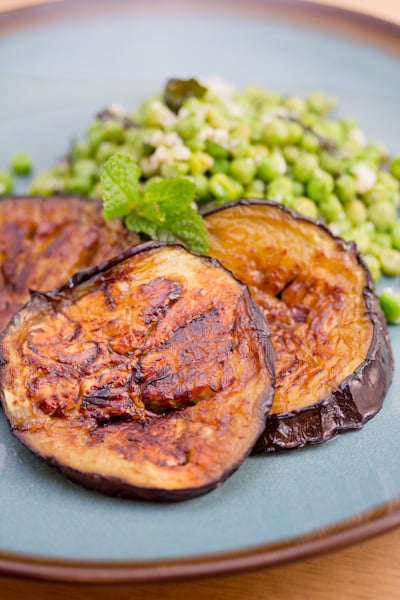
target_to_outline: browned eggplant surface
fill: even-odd
[[[3,334],[1,346],[3,404],[13,431],[31,450],[59,468],[71,478],[108,493],[129,497],[176,500],[193,496],[212,489],[236,469],[248,454],[264,428],[273,393],[273,353],[265,319],[245,285],[238,281],[215,260],[192,254],[179,246],[151,242],[131,249],[101,266],[76,274],[62,287],[48,293],[34,293],[30,302],[16,314]]]
[[[11,317],[29,298],[29,289],[46,290],[60,285],[76,271],[105,261],[131,246],[139,243],[138,236],[127,231],[119,220],[115,219],[105,222],[101,215],[101,204],[92,200],[62,196],[50,200],[38,197],[12,197],[1,199],[0,205],[0,331],[4,328]]]
[[[261,306],[268,321],[275,353],[276,392],[266,429],[256,445],[255,451],[265,452],[325,441],[341,431],[360,427],[380,409],[393,373],[393,361],[387,327],[374,293],[372,280],[354,244],[348,244],[335,237],[324,227],[274,203],[259,201],[238,201],[209,213],[206,217],[211,255],[217,258],[239,279],[248,285],[257,303]]]

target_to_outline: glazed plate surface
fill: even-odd
[[[32,153],[37,171],[49,167],[84,130],[93,115],[112,101],[133,108],[143,97],[158,91],[169,76],[222,77],[240,86],[255,83],[281,91],[303,93],[319,88],[340,98],[339,113],[355,117],[370,139],[384,141],[394,155],[400,153],[400,30],[396,31],[388,24],[386,40],[392,39],[391,47],[383,47],[375,35],[387,26],[365,19],[317,8],[307,9],[293,2],[98,2],[72,1],[0,16],[0,168],[5,168],[12,153],[22,149]],[[381,412],[360,431],[345,434],[323,445],[265,457],[252,457],[222,486],[206,496],[182,503],[162,504],[109,498],[74,485],[29,453],[10,433],[4,417],[0,412],[0,570],[40,577],[88,580],[123,580],[154,579],[229,571],[274,563],[332,548],[400,523],[400,472],[397,461],[400,424],[400,328],[390,327],[396,363],[394,380]],[[27,182],[19,179],[16,192],[26,192]],[[349,22],[360,35],[349,32]],[[398,279],[389,283],[400,290]]]

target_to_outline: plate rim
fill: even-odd
[[[400,496],[379,505],[372,509],[325,528],[314,530],[303,536],[292,537],[277,543],[257,545],[226,552],[204,553],[198,555],[168,559],[135,561],[131,560],[123,561],[58,558],[54,559],[44,556],[0,551],[0,574],[43,580],[96,583],[157,582],[227,574],[274,566],[330,552],[386,532],[400,525]],[[301,0],[215,0],[192,0],[190,9],[229,8],[259,11],[271,11],[287,22],[295,19],[300,14],[303,18],[302,24],[315,29],[315,20],[335,33],[355,29],[374,46],[400,54],[400,25],[384,18],[340,7]],[[0,31],[47,21],[50,17],[57,22],[63,16],[81,13],[82,7],[93,10],[93,0],[49,0],[41,4],[17,7],[0,13]],[[111,8],[149,8],[145,0],[114,0]],[[153,0],[151,10],[174,6],[183,6],[185,0]],[[107,0],[95,0],[97,8],[107,9]]]

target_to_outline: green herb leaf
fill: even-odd
[[[139,202],[139,180],[141,173],[140,168],[131,157],[121,154],[114,154],[105,164],[101,176],[101,181],[103,192],[103,216],[107,219],[113,217],[123,217],[129,214],[129,212],[137,206]]]
[[[151,184],[142,194],[139,188],[140,169],[129,156],[118,154],[111,157],[106,163],[101,178],[103,189],[103,199],[104,203],[103,214],[105,218],[116,217],[125,217],[125,224],[130,230],[145,234],[151,238],[163,241],[178,241],[192,250],[202,253],[207,253],[207,232],[203,219],[197,212],[193,205],[196,187],[191,181],[183,178],[174,178]]]
[[[207,91],[207,88],[201,85],[196,79],[192,78],[186,80],[173,78],[168,80],[164,92],[164,102],[172,111],[177,112],[187,98],[191,97],[202,98]]]

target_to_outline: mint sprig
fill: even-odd
[[[192,182],[183,178],[174,178],[151,184],[142,193],[139,183],[141,172],[139,166],[131,157],[121,154],[115,154],[105,164],[101,177],[103,192],[103,216],[107,219],[113,217],[125,218],[125,223],[128,229],[145,234],[155,240],[180,242],[192,250],[203,254],[207,253],[208,248],[207,237],[207,232],[203,219],[193,207],[193,202],[196,188]]]

